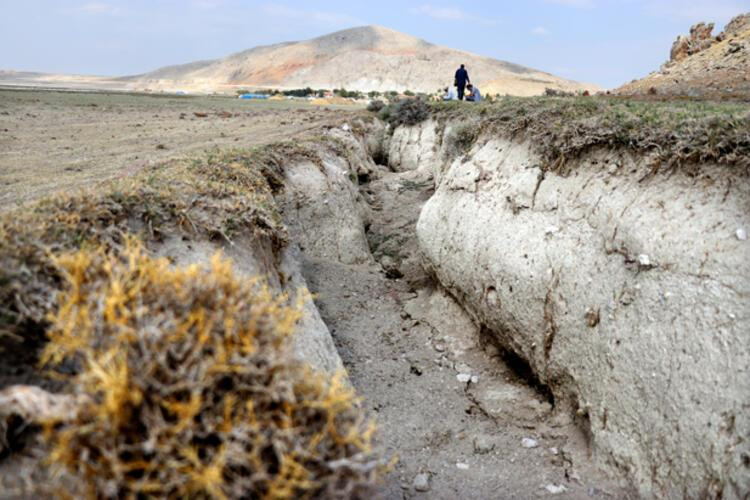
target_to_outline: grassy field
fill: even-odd
[[[300,101],[243,101],[229,97],[157,95],[97,92],[74,92],[0,89],[0,211],[60,190],[69,191],[114,178],[131,175],[147,166],[167,159],[200,153],[207,150],[245,148],[294,137],[359,111],[352,108],[323,108]]]
[[[0,89],[0,210],[5,210],[59,190],[69,192],[115,178],[125,177],[164,160],[190,156],[213,150],[244,149],[304,135],[363,111],[350,107],[316,107],[304,101],[243,101],[229,97],[158,95],[100,92],[77,92]],[[416,117],[421,120],[430,115],[442,120],[455,118],[465,123],[451,138],[460,150],[481,136],[500,134],[531,139],[551,168],[562,168],[566,161],[593,147],[613,147],[629,149],[637,153],[653,155],[659,164],[670,165],[706,162],[717,162],[747,167],[750,161],[750,105],[746,103],[718,103],[687,101],[639,101],[620,98],[504,98],[492,104],[444,103],[432,105],[428,112]]]

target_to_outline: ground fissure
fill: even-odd
[[[388,498],[417,497],[442,498],[549,497],[548,485],[563,498],[608,497],[622,492],[603,476],[589,460],[586,437],[567,414],[552,407],[549,391],[539,390],[529,371],[508,364],[509,354],[480,334],[480,328],[461,307],[422,267],[415,229],[422,205],[435,193],[433,175],[422,171],[395,172],[377,163],[365,182],[357,183],[369,213],[363,222],[372,260],[354,264],[303,252],[302,271],[315,299],[316,304],[333,337],[351,381],[378,422],[382,449],[399,459],[383,491]],[[420,483],[427,475],[429,491]]]

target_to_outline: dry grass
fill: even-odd
[[[0,211],[8,210],[20,204],[47,196],[59,190],[72,191],[93,186],[110,179],[131,175],[150,165],[161,163],[178,156],[195,156],[214,149],[249,148],[305,135],[331,123],[349,119],[357,113],[351,107],[347,110],[327,111],[300,101],[250,102],[224,97],[161,96],[94,92],[13,91],[0,88]],[[208,117],[196,118],[196,111]]]
[[[167,260],[150,258],[135,239],[128,239],[120,253],[102,249],[78,251],[55,259],[66,280],[49,332],[50,340],[42,359],[50,365],[76,366],[72,381],[73,391],[91,398],[73,422],[47,422],[47,433],[51,447],[50,462],[63,468],[69,496],[80,497],[261,498],[367,498],[384,465],[370,451],[374,424],[365,420],[352,391],[337,377],[328,380],[311,372],[288,355],[287,342],[300,315],[298,307],[288,307],[286,297],[274,297],[263,285],[237,282],[228,263],[216,255],[209,269],[171,267]]]
[[[137,234],[145,241],[158,241],[168,234],[180,234],[189,239],[230,239],[240,231],[268,238],[280,249],[285,243],[286,236],[272,197],[272,183],[255,164],[252,155],[227,154],[194,161],[175,161],[150,168],[133,178],[113,182],[99,189],[72,195],[58,195],[45,200],[27,210],[8,213],[0,219],[0,298],[3,305],[0,311],[0,333],[21,338],[44,330],[45,318],[53,308],[54,296],[60,285],[60,276],[50,259],[51,254],[87,247],[121,248],[125,234]]]
[[[397,100],[378,110],[378,115],[380,119],[389,123],[392,128],[403,125],[415,125],[427,119],[430,115],[430,105],[424,100],[417,98],[407,99]]]
[[[723,164],[748,171],[750,166],[750,105],[739,103],[717,103],[693,101],[671,101],[651,102],[617,98],[593,97],[579,97],[561,98],[539,97],[535,98],[503,98],[492,104],[441,103],[433,105],[431,114],[441,120],[479,119],[477,127],[481,137],[501,135],[528,139],[542,157],[548,169],[564,168],[566,160],[573,159],[593,148],[600,147],[623,149],[651,156],[656,167],[671,168],[707,162]]]

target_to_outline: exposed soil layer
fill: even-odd
[[[625,492],[596,472],[587,455],[587,442],[576,426],[566,415],[556,413],[550,400],[530,386],[522,363],[517,364],[484,339],[453,299],[434,287],[417,265],[415,228],[420,209],[432,191],[432,180],[417,172],[389,173],[362,187],[374,212],[367,234],[374,256],[387,265],[344,265],[331,260],[305,259],[302,268],[322,316],[331,331],[352,382],[378,422],[383,450],[400,458],[383,492],[387,498],[546,498],[560,487],[556,498],[623,498]],[[429,492],[415,490],[415,478],[424,472],[429,478]],[[388,278],[401,273],[404,278]]]

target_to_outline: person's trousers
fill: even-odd
[[[463,86],[460,85],[457,87],[458,91],[458,100],[464,100],[465,85]]]

